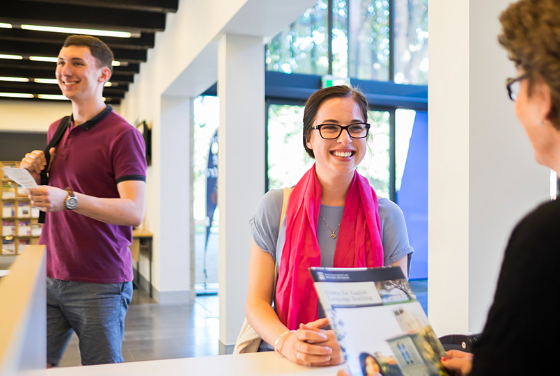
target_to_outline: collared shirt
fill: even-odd
[[[63,189],[69,186],[73,191],[99,198],[119,198],[118,183],[129,180],[145,181],[146,173],[145,146],[141,133],[108,106],[107,108],[93,118],[78,126],[72,121],[56,148],[56,154],[50,169],[49,185]],[[47,245],[47,275],[53,278],[70,281],[100,283],[126,282],[133,279],[130,252],[128,248],[132,239],[132,227],[104,223],[69,210],[64,210],[54,213],[47,213],[47,219],[42,232],[40,243]],[[60,119],[49,126],[48,139],[52,138],[60,121]]]

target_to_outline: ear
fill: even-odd
[[[99,80],[101,82],[105,82],[109,81],[111,76],[111,72],[110,68],[106,67],[102,67],[104,68],[101,68],[101,74]]]
[[[550,117],[552,109],[552,99],[551,92],[549,87],[542,78],[539,78],[537,82],[535,83],[533,91],[533,96],[535,96],[535,99],[538,99],[538,106],[537,110],[540,119],[545,120],[550,120]]]

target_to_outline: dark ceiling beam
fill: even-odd
[[[170,12],[175,13],[178,9],[179,0],[117,0],[119,1],[111,0],[33,0],[37,1],[55,4],[66,4],[83,5],[95,7],[100,7],[118,9],[124,9],[153,12],[161,12],[165,13]]]
[[[46,94],[61,95],[62,93],[58,85],[39,84],[33,83],[4,82],[0,81],[0,92],[28,93],[35,94]],[[125,91],[121,89],[110,87],[105,87],[103,91],[103,96],[109,96],[117,98],[124,98]]]
[[[99,7],[91,7],[71,4],[65,5],[17,0],[2,1],[0,16],[0,22],[65,27],[87,28],[137,32],[150,32],[163,31],[165,28],[166,14],[151,12],[122,9],[107,9]]]
[[[56,68],[56,63],[34,61],[26,60],[10,60],[0,59],[0,68],[17,68],[37,70],[43,70],[52,72],[53,76]],[[120,75],[125,75],[133,77],[134,73],[139,73],[139,64],[130,63],[126,66],[113,66],[113,75],[117,74]]]
[[[11,41],[30,42],[55,44],[60,48],[63,44],[66,38],[73,34],[46,32],[42,32],[30,30],[25,30],[17,28],[7,29],[0,29],[0,41],[7,40]],[[144,50],[155,47],[155,34],[143,32],[139,38],[134,38],[98,37],[112,49],[129,49]]]
[[[41,43],[31,42],[3,41],[0,44],[0,54],[12,54],[21,55],[26,57],[31,56],[41,56],[54,57],[58,56],[60,49],[59,45]],[[146,62],[147,58],[147,50],[141,50],[113,49],[115,60],[120,61],[136,63]]]

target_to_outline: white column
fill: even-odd
[[[191,240],[189,236],[192,216],[191,211],[191,173],[192,169],[191,130],[192,98],[187,97],[161,96],[161,116],[160,133],[161,143],[160,156],[160,215],[159,290],[155,290],[155,297],[159,303],[182,303],[190,301],[190,251]]]
[[[264,47],[262,38],[227,34],[219,39],[218,60],[218,95],[220,99],[219,153],[218,176],[219,239],[219,288],[220,310],[220,353],[231,353],[245,315],[245,308],[251,235],[248,223],[260,198],[264,193],[265,108],[264,93]]]
[[[430,57],[429,104],[429,269],[428,309],[429,317],[438,335],[481,331],[485,322],[488,309],[492,301],[505,247],[511,231],[517,222],[539,202],[549,197],[549,170],[534,162],[532,148],[514,113],[514,105],[507,96],[504,86],[505,78],[516,76],[516,70],[496,40],[501,28],[497,17],[511,0],[462,0],[458,1],[432,0],[429,7]]]

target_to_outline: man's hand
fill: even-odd
[[[33,178],[36,180],[37,184],[40,184],[40,175],[41,171],[45,168],[46,164],[46,159],[43,150],[35,150],[30,153],[27,153],[20,163],[20,168],[23,168],[29,171]],[[49,150],[50,156],[49,169],[53,161],[56,154],[56,150],[54,147]]]
[[[469,374],[472,368],[473,354],[456,350],[451,350],[446,353],[447,357],[442,357],[441,361],[444,367],[449,370],[454,371],[460,376],[464,376]]]
[[[68,192],[59,188],[48,186],[42,186],[35,188],[25,189],[23,192],[28,195],[31,202],[31,205],[36,207],[40,210],[46,212],[57,212],[65,209],[65,201],[68,196]]]

